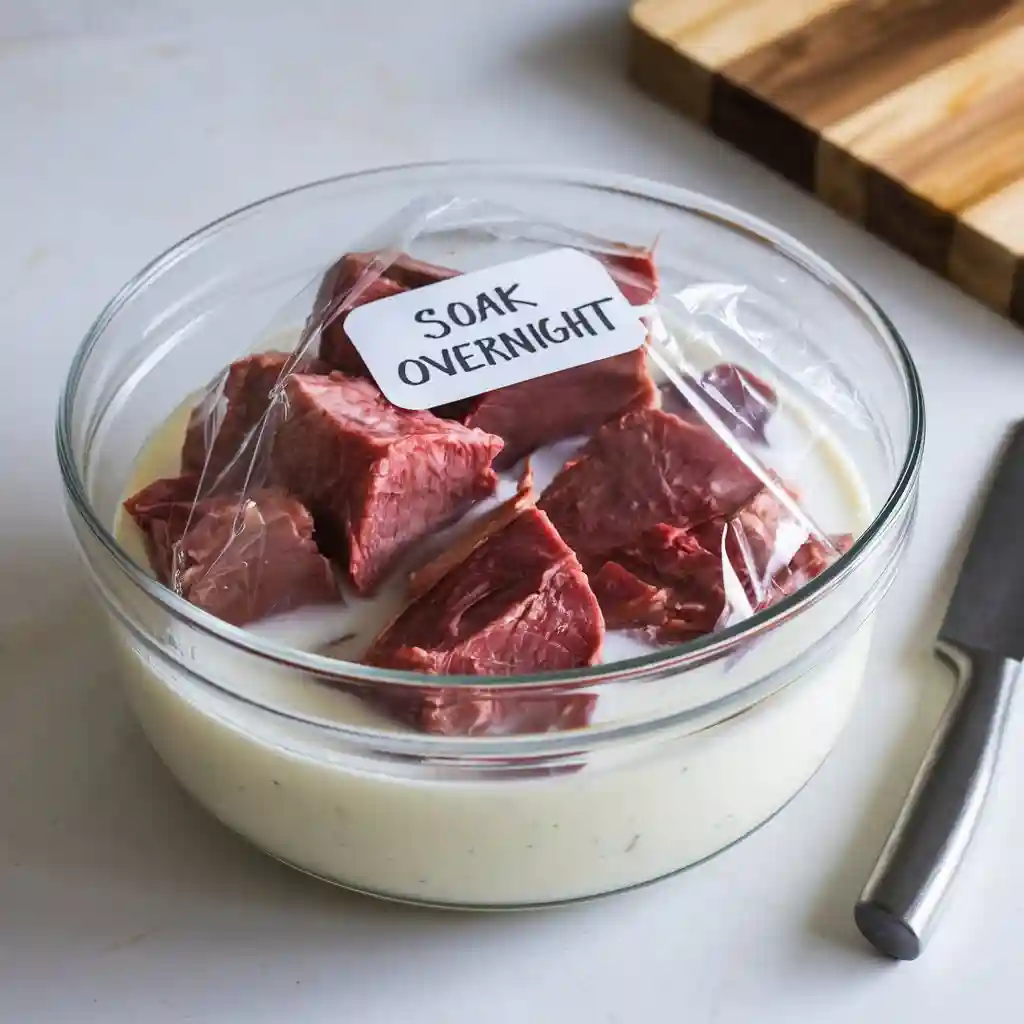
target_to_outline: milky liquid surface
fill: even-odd
[[[595,895],[645,882],[701,860],[745,835],[791,799],[830,751],[854,705],[867,657],[871,630],[865,626],[843,638],[767,697],[704,728],[650,729],[592,750],[586,734],[579,739],[582,760],[570,771],[520,770],[513,757],[484,772],[472,760],[390,759],[376,754],[372,740],[348,741],[356,729],[402,730],[355,696],[273,663],[243,655],[222,641],[173,620],[168,627],[182,660],[155,653],[118,625],[127,694],[151,742],[183,785],[216,817],[278,858],[341,884],[402,899],[471,906],[529,905]],[[814,521],[828,532],[859,532],[868,522],[869,502],[849,459],[800,407],[786,403],[771,427],[772,450],[785,461],[785,480],[798,485]],[[318,650],[349,631],[358,638],[331,649],[339,656],[352,658],[402,605],[401,573],[379,598],[258,624],[252,631],[305,650]],[[683,695],[697,707],[723,693],[732,668],[722,676],[688,673],[601,689],[594,724],[653,721]],[[778,644],[755,642],[740,655],[739,668],[751,678],[763,678],[814,650],[857,598],[804,612]],[[176,471],[189,402],[145,444],[125,494]],[[570,441],[534,458],[536,480],[542,488],[575,447]],[[127,516],[118,514],[116,537],[141,566],[147,563],[139,532]],[[651,651],[624,633],[612,633],[605,650],[606,661]],[[514,475],[506,475],[496,501],[515,492]]]

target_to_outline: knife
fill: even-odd
[[[956,672],[957,684],[903,807],[856,906],[853,917],[862,934],[879,951],[897,960],[913,960],[920,955],[972,836],[994,776],[999,746],[1024,650],[1024,420],[1012,428],[967,553],[936,644],[936,652]]]

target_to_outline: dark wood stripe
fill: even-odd
[[[889,93],[950,61],[983,41],[997,35],[1009,25],[1024,22],[1024,4],[1018,0],[851,0],[763,47],[728,64],[720,73],[732,82],[749,89],[806,124],[821,129],[860,110]]]
[[[947,266],[956,218],[925,200],[908,192],[902,184],[876,170],[868,169],[866,181],[867,207],[865,214],[865,227],[933,271],[944,273]]]
[[[712,89],[712,72],[679,53],[669,44],[644,32],[635,22],[631,22],[628,60],[630,77],[640,86],[661,101],[669,104],[687,116],[701,123],[708,123]]]
[[[957,217],[1024,178],[1024,54],[1014,63],[1011,33],[1024,24],[1024,0],[837,0],[829,12],[714,72],[695,59],[681,39],[666,45],[662,29],[644,31],[641,7],[635,14],[631,75],[649,91],[713,129],[715,133],[873,232],[929,269],[945,275],[980,300],[1024,326],[1024,252],[1011,251],[1005,238],[1018,238],[1020,211],[1016,190],[1008,192],[1004,215],[1018,223],[1000,223],[1000,199],[985,207],[985,216],[962,222]],[[870,117],[822,134],[897,90],[947,66],[971,51],[971,63],[887,110],[895,119]],[[659,10],[661,22],[676,9],[683,25],[690,0],[662,0],[671,10]],[[773,2],[781,12],[790,0],[767,0],[757,9],[770,19]],[[978,47],[999,40],[990,58]]]
[[[822,137],[818,142],[815,173],[815,192],[820,199],[838,213],[858,223],[864,223],[867,205],[866,167],[855,157]]]
[[[716,76],[712,86],[710,126],[716,134],[808,191],[814,190],[816,153],[818,142],[817,133],[800,124],[772,105],[720,76]]]
[[[1009,314],[1012,320],[1024,327],[1024,259],[1018,260],[1010,303]]]
[[[956,224],[950,250],[946,271],[948,278],[969,294],[1005,316],[1009,311],[1014,284],[1017,259],[1004,245],[981,233],[968,224],[961,221]]]

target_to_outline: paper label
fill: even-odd
[[[468,273],[354,308],[346,317],[345,330],[382,392],[396,406],[412,410],[427,409],[637,349],[645,343],[646,329],[639,317],[646,311],[630,305],[601,261],[576,249],[564,248]]]

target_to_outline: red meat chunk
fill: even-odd
[[[259,489],[243,500],[239,494],[195,500],[197,476],[185,476],[158,480],[124,502],[127,511],[142,530],[152,566],[158,578],[196,606],[232,624],[240,626],[303,606],[341,600],[331,564],[319,552],[313,538],[313,519],[297,500],[274,488]]]
[[[645,352],[641,349],[492,391],[468,403],[468,409],[461,417],[464,423],[501,436],[506,445],[495,464],[498,469],[507,468],[537,448],[568,437],[589,434],[606,422],[633,408],[649,408],[655,404],[656,391],[647,370]]]
[[[588,571],[597,570],[616,552],[656,525],[687,526],[732,516],[762,489],[762,483],[709,428],[657,409],[634,410],[602,427],[574,460],[567,464],[546,489],[539,504]]]
[[[767,607],[822,571],[836,556],[826,543],[808,535],[772,493],[705,424],[660,410],[640,410],[605,425],[551,483],[539,503],[588,571],[609,628],[644,628],[659,642],[682,642],[717,628],[727,612],[727,565],[737,605],[745,600],[752,611]]]
[[[344,559],[353,586],[362,593],[371,593],[399,557],[417,541],[449,521],[471,503],[492,493],[497,483],[490,463],[501,448],[500,438],[424,412],[402,411],[389,404],[370,381],[333,373],[329,376],[293,375],[284,384],[289,414],[276,433],[273,451],[273,478],[309,506],[317,520],[318,534],[328,551]]]
[[[392,625],[375,640],[367,656],[367,663],[437,674],[505,675],[572,668],[595,663],[599,655],[603,636],[603,617],[579,563],[543,513],[533,507],[524,509],[509,525],[472,548],[464,562],[449,569],[428,592],[412,603]]]
[[[731,364],[724,363],[713,366],[692,383],[701,389],[711,408],[736,437],[744,441],[765,443],[767,426],[777,407],[777,396],[773,388],[750,371]],[[700,417],[692,408],[688,400],[672,383],[662,386],[662,408],[699,421]]]
[[[459,535],[448,549],[411,573],[408,581],[407,594],[410,599],[415,599],[427,593],[445,576],[464,562],[477,547],[512,523],[523,510],[535,504],[532,492],[532,473],[524,477],[517,494],[477,518]]]
[[[590,575],[590,582],[603,612],[607,629],[612,630],[659,624],[665,620],[669,591],[665,588],[646,583],[638,576],[616,561],[608,561],[597,572]]]
[[[773,577],[771,587],[766,597],[764,606],[769,606],[791,595],[819,575],[835,561],[837,556],[846,553],[852,547],[853,539],[851,534],[833,535],[830,539],[836,553],[830,552],[819,538],[811,538],[800,547],[788,566]]]
[[[345,255],[329,270],[321,284],[314,308],[313,320],[319,323],[328,320],[321,332],[320,357],[333,368],[354,376],[367,375],[367,368],[344,330],[344,321],[347,313],[357,306],[455,276],[458,271],[420,261],[402,253],[377,275],[380,264],[375,264],[376,253],[350,253]]]
[[[608,607],[608,615],[620,628],[643,627],[659,642],[680,642],[712,631],[720,624],[726,607],[722,556],[713,546],[705,547],[701,540],[687,529],[660,524],[642,533],[635,544],[616,553],[616,561],[606,563],[598,575],[607,579],[612,566],[631,575],[637,588],[642,582],[651,592],[642,599],[637,593],[627,603],[618,592],[597,591],[603,608]]]
[[[232,363],[226,372],[222,389],[218,383],[197,406],[190,416],[182,451],[182,468],[185,473],[202,473],[205,465],[208,479],[219,477],[229,466],[231,471],[225,476],[242,485],[258,451],[259,438],[252,432],[261,422],[270,404],[272,391],[282,382],[286,372],[327,373],[327,366],[312,358],[297,359],[289,352],[267,352],[246,357]],[[270,424],[268,433],[272,432],[274,424]],[[217,415],[219,409],[223,409],[222,416]]]
[[[375,640],[365,658],[367,664],[434,674],[500,676],[567,669],[594,664],[600,656],[604,632],[602,613],[578,561],[554,530],[546,516],[533,507],[526,507],[498,533],[485,533],[482,543],[467,546],[466,559],[456,566],[447,561],[446,570],[430,590],[420,596]],[[407,693],[395,688],[381,698],[393,715],[429,732],[473,735],[544,731],[581,726],[588,721],[594,697],[557,690],[496,690],[438,687]]]
[[[807,538],[803,528],[792,520],[770,492],[764,490],[727,522],[714,520],[690,529],[661,524],[644,532],[633,545],[623,547],[593,578],[593,585],[610,628],[644,628],[659,643],[679,643],[712,631],[723,623],[727,610],[726,564],[743,590],[750,612],[766,608],[792,593],[831,564],[837,556],[820,538]],[[837,551],[847,550],[849,537],[833,539]]]
[[[620,252],[612,254],[594,253],[604,263],[626,299],[633,305],[645,305],[655,298],[659,289],[659,278],[651,248],[629,247]]]
[[[458,420],[502,437],[506,445],[495,466],[505,469],[539,446],[572,436],[588,433],[628,408],[653,406],[656,393],[640,350],[507,387],[481,396],[441,406],[432,410],[437,415]],[[326,276],[318,297],[316,317],[335,306],[345,312],[358,305],[455,276],[458,272],[400,255],[392,264],[362,285],[350,299],[348,294],[373,263],[373,253],[357,253],[345,255]],[[651,251],[638,249],[617,254],[597,254],[627,297],[636,304],[652,301],[659,285]],[[367,376],[367,368],[344,331],[344,315],[337,315],[323,331],[319,356],[334,368],[353,376]]]
[[[165,584],[170,584],[173,565],[173,549],[194,516],[201,516],[211,499],[196,500],[199,484],[198,475],[183,475],[178,477],[158,479],[124,501],[123,506],[141,530],[151,565],[158,579]]]

